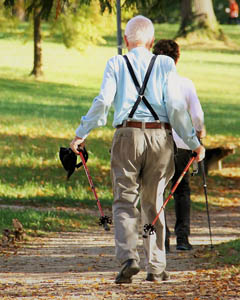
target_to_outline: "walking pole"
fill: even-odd
[[[88,179],[89,183],[94,195],[97,202],[97,205],[100,212],[101,216],[99,219],[99,223],[100,227],[102,225],[105,230],[106,231],[110,231],[110,226],[109,228],[108,224],[112,224],[112,221],[110,217],[104,215],[101,205],[96,192],[93,182],[86,164],[83,154],[83,150],[78,148],[79,154],[81,158],[84,168],[86,174]]]
[[[153,235],[156,230],[154,226],[158,219],[163,209],[165,209],[166,206],[168,202],[173,195],[175,191],[182,179],[183,178],[193,162],[194,161],[197,154],[196,152],[193,152],[191,157],[185,168],[177,181],[170,192],[167,198],[164,202],[159,211],[157,215],[151,224],[145,224],[144,227],[144,231],[143,238],[147,238],[149,233],[149,235]]]
[[[207,188],[206,175],[204,163],[204,161],[203,159],[200,163],[201,170],[203,179],[203,184],[205,197],[206,207],[208,222],[209,232],[211,249],[213,249],[212,236],[210,220],[209,210],[208,203]]]

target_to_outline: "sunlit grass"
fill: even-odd
[[[29,235],[33,234],[37,234],[40,232],[47,232],[70,231],[77,231],[88,228],[89,226],[93,227],[98,225],[98,218],[96,217],[69,211],[57,210],[45,211],[47,210],[25,209],[19,209],[15,210],[7,209],[1,209],[0,221],[0,231],[2,232],[3,229],[7,228],[11,230],[13,229],[12,222],[13,219],[18,219],[23,226],[24,232]]]
[[[102,74],[108,58],[116,54],[116,50],[114,48],[100,47],[97,46],[89,48],[84,52],[79,52],[74,49],[67,49],[64,45],[53,43],[43,42],[43,67],[44,75],[40,81],[57,83],[59,91],[61,91],[59,84],[68,84],[82,88],[86,87],[87,89],[91,88],[96,93],[102,78]],[[0,64],[1,68],[0,75],[3,79],[5,75],[9,79],[15,79],[17,78],[29,82],[33,82],[32,78],[28,76],[32,69],[33,65],[33,46],[32,41],[24,44],[19,40],[0,40],[1,51]],[[38,83],[33,83],[37,87]]]
[[[10,204],[42,206],[50,208],[57,206],[75,207],[90,206],[97,209],[94,197],[83,168],[74,173],[67,183],[66,178],[66,173],[62,167],[58,155],[59,148],[63,146],[68,147],[82,116],[86,113],[99,89],[104,69],[108,58],[117,53],[113,36],[106,39],[110,42],[103,47],[92,47],[81,53],[73,49],[67,49],[61,44],[44,41],[43,46],[43,62],[44,76],[37,80],[28,76],[32,68],[33,62],[33,45],[29,42],[24,44],[16,38],[0,39],[0,84],[1,88],[0,103],[0,203]],[[239,175],[240,118],[239,86],[240,78],[239,71],[240,59],[239,50],[229,49],[192,49],[184,47],[177,67],[180,75],[191,78],[195,84],[200,99],[204,109],[208,135],[204,142],[208,147],[223,146],[232,144],[236,146],[236,154],[226,159],[225,167],[231,168],[227,177],[221,170],[217,175],[210,173],[208,181],[209,199],[210,203],[222,206],[221,197],[225,199],[225,204],[235,203],[239,186]],[[107,126],[93,131],[86,142],[89,157],[88,166],[103,207],[112,205],[112,189],[110,177],[110,150],[113,133],[112,125],[113,111],[109,115]],[[179,25],[162,24],[156,26],[156,38],[172,38]],[[201,207],[204,201],[202,183],[197,179],[193,179],[193,199],[197,207]],[[221,195],[222,186],[227,189],[224,183],[234,177],[233,192],[225,195]],[[226,32],[232,32],[231,36],[238,40],[238,35],[234,33],[238,28],[225,26]]]

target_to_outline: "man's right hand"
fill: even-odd
[[[199,147],[193,150],[193,151],[197,153],[197,155],[195,159],[198,163],[199,162],[202,161],[205,157],[205,149],[201,144]]]
[[[79,150],[78,152],[79,147],[82,148],[84,147],[84,139],[81,138],[76,136],[72,141],[70,144],[70,146],[74,153],[79,154]]]

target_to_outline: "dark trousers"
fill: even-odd
[[[189,172],[187,172],[183,178],[175,191],[173,195],[175,204],[176,223],[175,224],[175,234],[177,237],[190,236],[190,208],[191,204],[190,199],[189,173]],[[172,179],[172,188],[174,185],[181,175],[189,160],[191,156],[192,151],[183,149],[177,149],[175,156],[175,171],[174,175]],[[170,238],[170,232],[168,227],[166,223],[166,238]]]

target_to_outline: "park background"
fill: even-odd
[[[12,227],[12,219],[17,218],[22,224],[27,237],[45,235],[61,231],[77,231],[84,228],[98,227],[97,206],[86,176],[82,167],[66,182],[66,173],[59,160],[59,147],[68,147],[82,116],[87,112],[94,98],[98,94],[106,62],[112,56],[117,54],[116,39],[116,10],[110,16],[106,10],[102,16],[99,12],[100,8],[96,0],[89,6],[84,4],[77,14],[77,18],[71,17],[67,20],[61,12],[56,20],[55,6],[48,20],[41,20],[42,75],[38,76],[29,76],[33,68],[34,54],[33,31],[33,22],[30,15],[28,20],[20,21],[7,16],[2,3],[0,9],[1,14],[0,51],[0,176],[0,230]],[[211,170],[207,178],[210,212],[217,208],[223,208],[227,211],[234,207],[239,207],[240,165],[240,121],[239,117],[240,105],[239,87],[240,47],[240,25],[227,25],[228,17],[225,11],[229,1],[213,1],[219,27],[224,35],[224,39],[214,39],[212,35],[184,37],[178,39],[181,46],[181,57],[177,67],[180,75],[192,78],[204,110],[207,135],[203,142],[206,147],[233,147],[236,152],[223,160],[223,170]],[[114,131],[112,127],[113,112],[111,109],[106,127],[95,129],[85,142],[89,155],[88,166],[103,208],[110,211],[112,202],[112,190],[110,176],[110,153],[111,141]],[[180,5],[174,5],[173,1],[162,1],[161,15],[153,15],[146,7],[132,7],[122,11],[122,27],[131,16],[140,13],[147,14],[155,20],[156,40],[163,38],[175,38],[179,30],[180,18]],[[197,176],[191,180],[193,211],[205,210],[205,200],[201,178]],[[240,240],[236,240],[219,246],[224,252],[226,247],[237,250],[238,254],[227,262],[239,265]],[[87,208],[96,212],[95,216],[80,213],[80,208]],[[168,206],[170,210],[174,207],[171,200]]]

